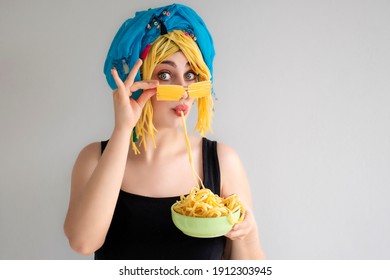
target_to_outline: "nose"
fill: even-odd
[[[180,100],[184,100],[189,98],[188,89],[187,89],[189,85],[183,78],[181,79],[177,79],[175,82],[175,84],[182,86],[183,86],[184,90],[183,96],[182,96]]]
[[[185,88],[185,90],[181,99],[185,99],[184,100],[189,98],[189,96],[187,88]]]

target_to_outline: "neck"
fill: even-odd
[[[157,148],[160,147],[163,149],[167,149],[166,148],[178,146],[185,143],[184,140],[184,134],[182,130],[180,129],[164,128],[166,129],[160,129],[155,135],[155,141]],[[148,141],[150,141],[151,142],[149,138]],[[152,145],[152,143],[149,144]]]
[[[167,129],[159,129],[154,138],[156,146],[155,148],[152,139],[147,138],[146,141],[147,150],[145,151],[142,146],[140,148],[141,154],[136,156],[142,158],[148,161],[153,161],[161,157],[166,157],[173,154],[177,153],[177,151],[182,149],[185,147],[185,143],[184,132],[179,129],[165,128]]]

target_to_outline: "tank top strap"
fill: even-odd
[[[209,140],[206,138],[202,138],[202,151],[204,182],[205,187],[210,189],[214,193],[220,195],[220,170],[218,157],[217,150],[217,142]]]

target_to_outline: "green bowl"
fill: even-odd
[[[172,205],[171,209],[173,224],[185,234],[189,236],[201,238],[210,238],[214,237],[223,236],[231,230],[233,226],[229,221],[228,217],[224,216],[213,218],[206,218],[185,216],[174,211]],[[233,220],[236,221],[240,218],[240,211],[236,211],[233,215]]]

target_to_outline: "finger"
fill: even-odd
[[[140,59],[138,59],[130,72],[124,83],[126,87],[130,87],[133,83],[136,76],[142,64],[142,60]]]
[[[230,231],[226,234],[224,235],[227,237],[231,239],[232,237],[232,236],[236,235],[233,233],[238,229],[238,225],[236,224],[235,224]]]
[[[154,95],[156,94],[156,89],[147,89],[149,90],[144,90],[142,94],[141,94],[137,100],[137,102],[141,108],[143,108],[148,100]]]
[[[141,89],[144,90],[154,88],[156,88],[158,85],[159,84],[157,80],[144,80],[142,81],[136,82],[131,85],[130,90],[132,92],[134,92]]]
[[[237,240],[239,238],[237,233],[229,232],[229,233],[225,235],[225,236],[231,240]]]
[[[226,234],[225,236],[230,239],[233,240],[239,240],[244,239],[245,235],[246,236],[248,232],[244,229],[241,229],[237,230],[233,230]]]
[[[123,82],[119,76],[119,75],[116,69],[114,67],[111,71],[111,73],[118,88],[121,87],[123,87]]]

